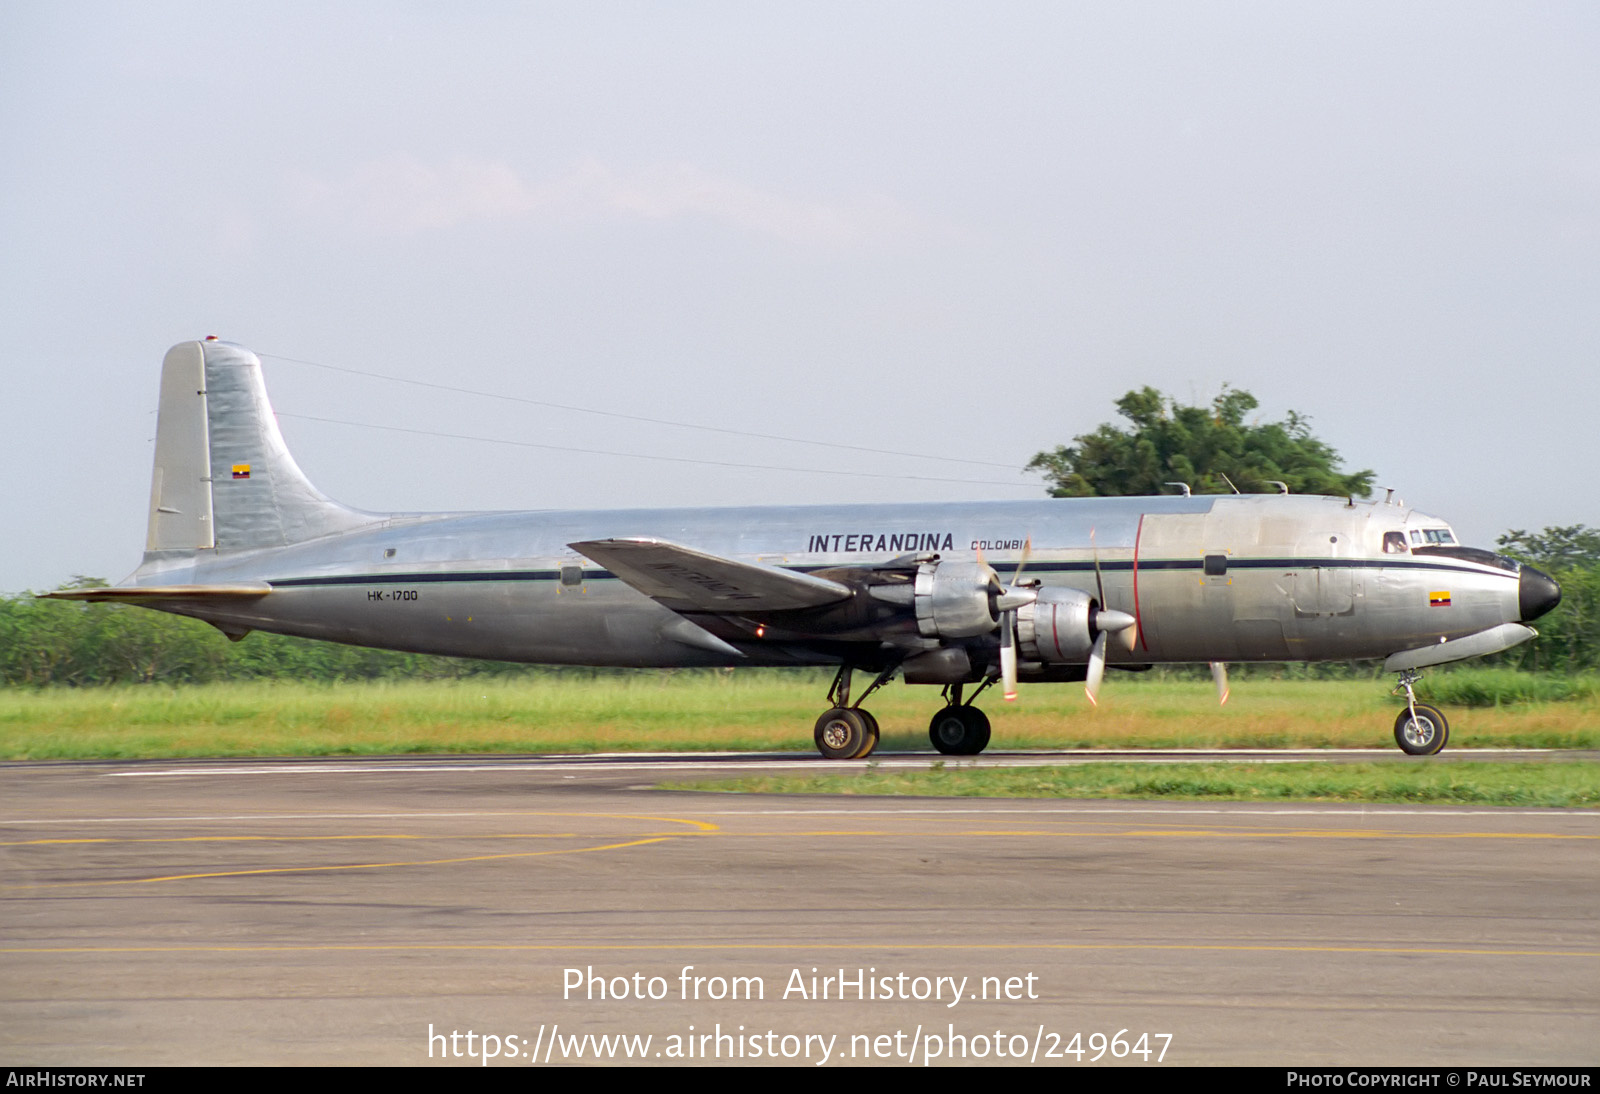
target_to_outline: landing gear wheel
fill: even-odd
[[[981,709],[968,705],[956,705],[942,708],[930,719],[929,736],[934,748],[945,755],[975,755],[982,752],[990,741],[991,729],[989,720]]]
[[[1414,707],[1414,716],[1411,708],[1402,709],[1396,720],[1394,731],[1396,742],[1403,751],[1411,755],[1432,755],[1438,753],[1448,741],[1449,729],[1445,717],[1437,708],[1417,702]]]
[[[816,722],[814,736],[816,746],[823,757],[829,759],[853,759],[867,755],[877,743],[878,737],[875,720],[869,721],[871,715],[863,716],[863,712],[852,708],[838,707],[826,711]]]
[[[855,712],[865,720],[867,727],[867,739],[861,750],[857,752],[853,758],[859,759],[866,758],[876,749],[880,740],[880,726],[874,715],[864,709],[855,708]]]

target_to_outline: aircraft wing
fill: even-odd
[[[642,593],[674,611],[697,611],[743,614],[754,611],[772,611],[818,607],[851,597],[850,587],[834,581],[766,565],[728,559],[655,538],[641,537],[577,542],[569,546],[599,564]]]

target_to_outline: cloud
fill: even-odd
[[[926,232],[913,215],[889,200],[862,199],[844,204],[797,197],[714,174],[687,163],[659,165],[624,174],[591,157],[579,160],[563,172],[532,182],[503,162],[459,158],[436,166],[409,155],[396,155],[363,163],[334,178],[297,173],[289,181],[293,202],[302,211],[335,218],[379,234],[408,234],[445,229],[472,222],[507,221],[533,225],[567,225],[586,219],[670,220],[704,218],[747,232],[797,244],[835,248]]]

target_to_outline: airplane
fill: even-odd
[[[60,599],[126,603],[202,619],[237,641],[255,629],[387,649],[535,663],[647,667],[828,666],[836,670],[812,738],[823,758],[865,758],[879,744],[879,724],[861,703],[893,678],[942,688],[943,703],[929,722],[930,743],[943,755],[976,755],[990,743],[990,720],[972,701],[997,682],[1010,700],[1021,682],[1080,682],[1095,702],[1107,667],[1138,670],[1165,663],[1210,663],[1225,700],[1227,663],[1381,659],[1407,697],[1393,728],[1398,747],[1412,755],[1436,754],[1449,740],[1447,718],[1413,693],[1421,668],[1502,651],[1536,636],[1529,624],[1557,605],[1561,589],[1548,575],[1490,551],[1461,546],[1447,523],[1395,501],[1287,494],[1125,497],[889,505],[390,514],[353,510],[318,492],[294,461],[277,426],[256,354],[214,337],[173,346],[163,361],[147,540],[142,563],[120,586],[43,594]],[[873,678],[856,694],[856,672]]]

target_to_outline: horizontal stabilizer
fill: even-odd
[[[610,571],[632,587],[674,611],[700,611],[737,614],[819,607],[848,598],[852,589],[837,582],[768,565],[737,561],[709,554],[658,539],[642,537],[579,542],[568,545]]]
[[[1507,623],[1464,637],[1394,654],[1386,659],[1383,671],[1387,673],[1420,668],[1500,652],[1535,637],[1537,632],[1523,624]]]
[[[241,583],[224,585],[186,585],[106,587],[63,590],[39,594],[43,598],[96,602],[129,603],[139,604],[154,601],[190,600],[245,599],[259,598],[271,592],[271,586],[265,583]]]

